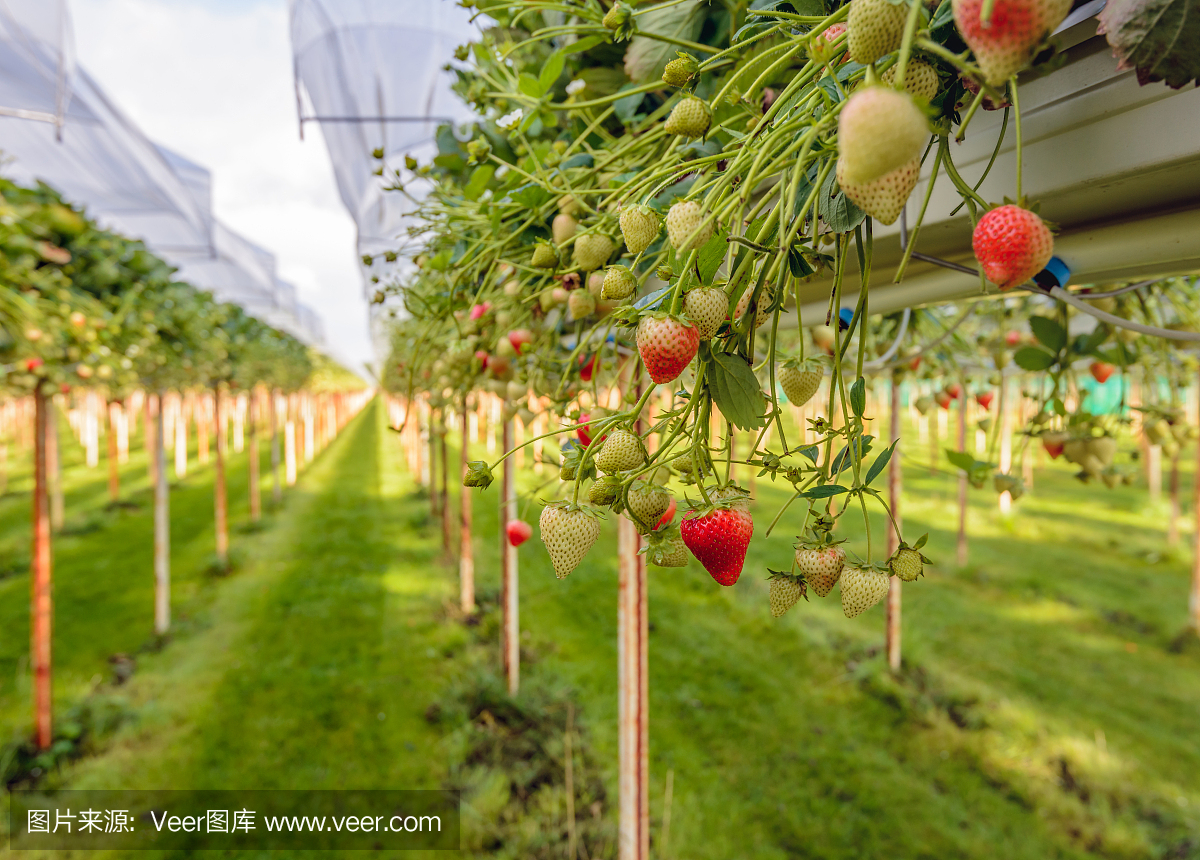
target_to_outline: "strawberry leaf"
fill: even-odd
[[[873,481],[886,467],[890,461],[898,441],[893,442],[890,446],[882,451],[872,464],[865,476],[864,481],[864,485],[870,485]]]
[[[813,499],[828,498],[840,494],[849,492],[849,488],[834,484],[827,484],[814,487],[801,494],[804,497]]]
[[[1018,366],[1025,370],[1036,372],[1046,370],[1055,363],[1055,356],[1043,349],[1036,347],[1023,347],[1014,354],[1013,359]]]
[[[1200,85],[1200,20],[1194,0],[1125,0],[1125,2],[1109,2],[1099,16],[1099,32],[1104,33],[1122,68],[1136,68],[1139,84],[1162,81],[1177,89],[1195,80]]]
[[[1048,317],[1034,316],[1029,319],[1030,328],[1037,340],[1053,352],[1060,352],[1067,343],[1067,332],[1058,322]]]
[[[709,389],[714,401],[724,417],[735,426],[745,431],[762,427],[766,403],[759,383],[748,363],[738,355],[714,351],[708,364],[707,375]]]
[[[865,410],[865,380],[860,376],[853,384],[850,391],[850,404],[853,411],[856,416],[861,418]]]
[[[848,199],[841,190],[836,179],[835,172],[830,170],[818,196],[818,210],[821,218],[832,232],[842,233],[851,231],[865,220],[865,213]]]
[[[717,230],[703,247],[699,251],[697,264],[699,269],[701,285],[706,286],[711,286],[715,275],[721,264],[728,249],[725,230]]]

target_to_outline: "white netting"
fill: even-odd
[[[384,182],[374,173],[380,165],[372,152],[381,149],[389,166],[402,172],[405,153],[427,160],[433,155],[433,139],[439,120],[470,121],[473,113],[450,90],[454,75],[443,69],[456,47],[478,36],[468,11],[450,0],[290,0],[291,32],[301,116],[315,117],[329,149],[341,197],[358,226],[360,254],[376,255],[397,247],[413,204],[403,194],[383,192]],[[309,104],[300,97],[301,86]]]
[[[113,104],[87,72],[75,67],[69,17],[61,0],[0,0],[0,147],[4,160],[0,173],[25,185],[40,180],[60,191],[71,202],[85,206],[89,214],[106,227],[144,241],[151,250],[179,268],[180,278],[246,310],[312,344],[320,340],[320,326],[312,324],[313,313],[302,314],[293,289],[279,291],[274,257],[214,219],[209,170],[153,142]]]

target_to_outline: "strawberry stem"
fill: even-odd
[[[1025,206],[1022,190],[1022,179],[1023,157],[1021,118],[1018,98],[1016,74],[1009,80],[1009,89],[1011,97],[1014,117],[1016,163],[1016,200],[1018,206]]]

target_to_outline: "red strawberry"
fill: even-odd
[[[592,438],[592,429],[590,425],[591,420],[605,417],[604,410],[596,410],[595,416],[585,412],[580,414],[578,423],[583,424],[577,431],[577,436],[585,447],[591,444]],[[606,433],[601,435],[597,443],[597,447],[604,442],[608,434]]]
[[[1057,459],[1063,452],[1065,444],[1069,437],[1067,434],[1059,432],[1052,432],[1043,434],[1042,441],[1044,448],[1052,459]]]
[[[667,509],[659,520],[656,525],[656,529],[661,528],[672,521],[677,511],[677,507],[675,499],[672,497]]]
[[[523,353],[534,338],[533,333],[526,329],[518,329],[508,333],[508,339],[515,352],[519,355]]]
[[[988,211],[976,225],[972,240],[973,250],[988,280],[1005,290],[1024,284],[1045,267],[1053,254],[1054,240],[1049,228],[1035,213],[1012,204],[1007,204]]]
[[[581,356],[579,360],[581,364],[580,371],[580,379],[585,382],[589,382],[592,380],[595,366],[595,354],[588,356]]]
[[[941,408],[948,410],[953,399],[949,394],[944,391],[940,391],[935,394],[934,399]]]
[[[44,364],[44,360],[38,357],[28,358],[24,363],[27,371],[31,372]]]
[[[955,22],[964,40],[974,53],[988,83],[999,87],[1032,61],[1040,45],[1063,20],[1071,7],[1071,0],[995,0],[989,20],[985,23],[982,19],[983,0],[953,0],[952,5]]]
[[[532,528],[530,524],[520,520],[510,520],[506,525],[506,531],[509,542],[513,547],[518,547],[529,539],[532,535]]]
[[[483,303],[472,306],[470,313],[470,320],[478,320],[491,310],[491,305],[488,301]]]
[[[976,393],[976,399],[979,405],[985,410],[989,410],[994,398],[994,393],[990,391]]]
[[[489,360],[489,356],[487,352],[483,350],[476,350],[475,355],[476,359],[480,361],[481,369],[487,369]]]
[[[911,371],[917,371],[921,363],[921,356],[916,356],[910,361],[908,366]]]
[[[1015,330],[1011,330],[1005,334],[1005,341],[1008,346],[1015,346],[1021,342],[1021,333]]]
[[[962,393],[961,385],[954,383],[946,386],[944,390],[950,397],[950,398],[955,400],[959,399]]]
[[[750,540],[753,534],[753,523],[751,515],[747,511],[730,508],[715,508],[699,516],[691,510],[680,523],[682,537],[686,546],[718,583],[724,586],[733,586],[741,574]]]
[[[1112,374],[1116,371],[1116,367],[1112,364],[1100,361],[1094,361],[1090,364],[1089,369],[1093,377],[1101,384],[1105,383]]]
[[[653,382],[660,384],[674,381],[695,356],[699,343],[699,333],[696,327],[679,319],[662,314],[655,314],[641,318],[637,328],[636,339],[639,352]]]

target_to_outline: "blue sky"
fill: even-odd
[[[285,0],[70,0],[79,61],[147,135],[213,171],[215,212],[226,224],[277,255],[281,276],[297,285],[302,300],[323,316],[329,351],[349,365],[372,360],[362,285],[356,263],[354,226],[338,198],[326,150],[319,134],[309,134],[303,143],[298,137]]]

